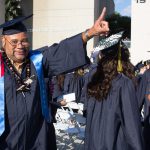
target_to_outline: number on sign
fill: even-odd
[[[145,0],[137,0],[137,3],[145,3],[147,1]]]

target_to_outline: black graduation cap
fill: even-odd
[[[146,60],[145,62],[144,60],[144,64],[145,66],[150,64],[150,60]]]
[[[140,71],[141,68],[144,67],[144,63],[145,62],[141,61],[135,65],[135,69],[133,70],[137,71]]]
[[[27,28],[25,26],[22,22],[27,19],[33,16],[33,14],[30,14],[32,15],[20,17],[6,22],[4,24],[0,25],[0,29],[2,29],[2,34],[5,35],[9,35],[16,34],[22,32],[27,32]]]

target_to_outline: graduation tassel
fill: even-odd
[[[118,59],[117,71],[120,72],[122,72],[123,71],[121,59],[121,43],[119,46]]]

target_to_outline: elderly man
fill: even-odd
[[[85,65],[87,60],[86,51],[86,42],[93,37],[97,35],[106,35],[109,31],[108,23],[104,19],[106,11],[106,8],[104,8],[100,16],[96,21],[93,26],[84,32],[75,36],[62,41],[58,44],[55,44],[49,47],[44,47],[39,49],[35,51],[29,51],[29,45],[27,31],[26,27],[21,22],[29,17],[24,17],[10,21],[0,26],[3,30],[2,35],[2,47],[0,55],[0,135],[0,150],[56,150],[56,144],[55,133],[53,125],[51,122],[51,116],[50,109],[48,106],[48,98],[47,87],[45,83],[46,79],[54,75],[57,75],[61,73],[70,71],[80,66]]]

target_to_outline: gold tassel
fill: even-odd
[[[121,59],[121,45],[119,45],[118,60],[117,71],[120,72],[122,72],[123,71]]]

